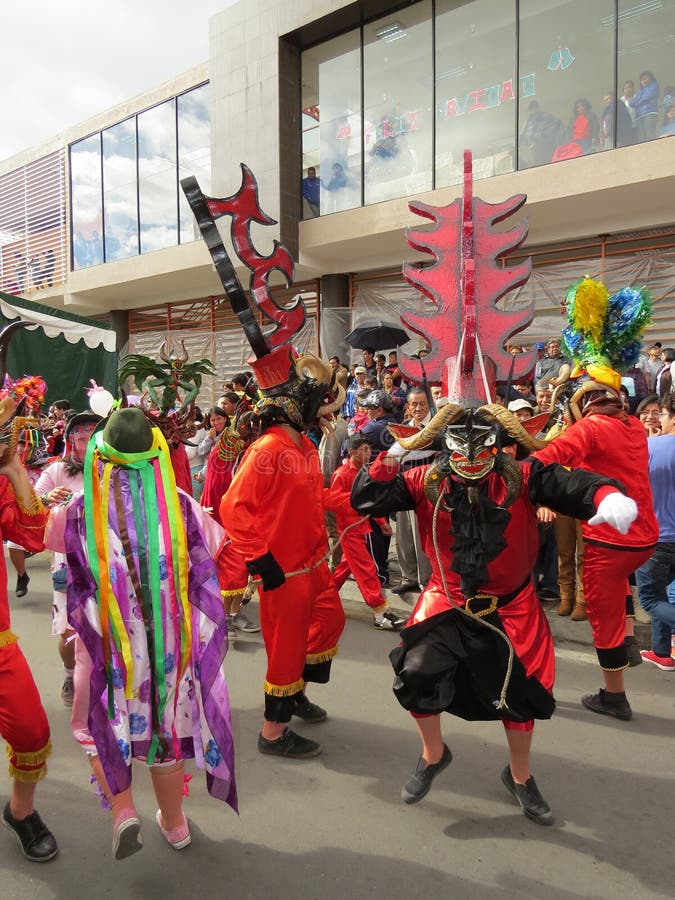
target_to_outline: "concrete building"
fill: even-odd
[[[675,346],[675,111],[675,68],[675,0],[422,0],[411,3],[380,0],[243,0],[210,19],[209,61],[0,165],[0,289],[84,315],[111,318],[121,346],[153,354],[163,338],[185,339],[189,351],[213,357],[224,376],[242,365],[246,351],[204,245],[199,240],[177,182],[194,173],[207,194],[229,197],[241,184],[240,162],[246,162],[258,178],[262,208],[280,224],[252,232],[258,250],[269,253],[275,237],[286,243],[296,259],[295,287],[274,289],[278,303],[303,293],[310,313],[300,344],[345,356],[342,336],[365,314],[395,320],[401,307],[423,308],[424,301],[400,276],[402,262],[425,259],[406,244],[405,227],[422,223],[407,207],[411,198],[442,206],[461,194],[461,153],[466,146],[474,152],[475,194],[492,203],[525,192],[529,237],[520,255],[531,254],[535,270],[529,284],[505,301],[508,305],[535,299],[537,315],[523,340],[538,340],[560,332],[559,304],[569,285],[585,274],[603,278],[610,288],[647,283],[654,297],[655,321],[648,334]],[[310,167],[320,183],[306,184]]]

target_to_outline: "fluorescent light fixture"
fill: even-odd
[[[618,18],[619,22],[629,20],[640,16],[644,14],[656,11],[663,8],[663,0],[645,0],[635,6],[618,11]],[[601,25],[606,28],[613,28],[616,18],[612,15],[600,18]]]
[[[472,67],[471,65],[467,66],[463,65],[456,65],[450,67],[436,76],[436,81],[439,82],[443,80],[450,79],[464,75],[470,72]]]
[[[388,43],[398,40],[406,36],[407,33],[401,23],[397,22],[392,22],[376,30],[375,35],[381,40]]]

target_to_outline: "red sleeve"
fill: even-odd
[[[19,507],[12,488],[6,476],[0,476],[0,526],[2,530],[2,538],[19,544],[29,552],[41,552],[44,548],[44,532],[49,515],[48,511],[40,503],[38,511],[30,514]]]
[[[399,471],[399,464],[397,460],[391,457],[387,457],[387,452],[382,450],[378,455],[368,469],[368,474],[374,481],[385,482],[389,482],[394,481]]]
[[[340,490],[336,490],[334,486],[330,488],[323,488],[323,500],[325,509],[342,515],[353,517],[354,511],[351,506],[350,499],[350,493]]]
[[[593,438],[592,427],[589,420],[582,420],[569,428],[561,435],[550,442],[544,449],[536,451],[532,455],[544,464],[557,463],[569,467],[579,467],[589,454],[593,446]]]
[[[263,533],[261,518],[263,513],[270,518],[274,518],[274,511],[265,500],[265,495],[270,492],[270,484],[275,478],[274,468],[270,461],[259,460],[260,454],[256,452],[256,448],[249,448],[249,452],[244,458],[227,492],[223,497],[220,506],[220,514],[221,522],[231,540],[236,551],[249,561],[265,555],[269,550],[267,536]]]
[[[600,503],[604,498],[610,494],[615,493],[622,493],[614,487],[610,485],[603,485],[596,490],[593,496],[593,502],[597,510]]]

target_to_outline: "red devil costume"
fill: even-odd
[[[640,422],[624,413],[619,396],[620,373],[636,363],[642,335],[651,318],[651,300],[646,289],[623,288],[611,296],[602,283],[585,277],[569,291],[565,301],[565,310],[569,324],[562,330],[565,343],[576,364],[571,398],[565,403],[566,419],[571,426],[536,455],[544,463],[554,462],[600,472],[623,482],[628,497],[634,501],[636,517],[622,537],[606,524],[581,526],[585,547],[583,575],[586,608],[605,685],[598,693],[582,696],[582,703],[588,710],[623,720],[631,720],[632,711],[624,691],[623,670],[629,665],[625,640],[626,596],[631,596],[627,578],[650,558],[658,538],[659,528],[653,509],[648,470],[647,434]]]
[[[418,435],[398,438],[404,450],[432,448],[439,451],[434,463],[399,473],[399,451],[390,449],[356,477],[351,502],[361,514],[382,515],[407,508],[416,510],[423,547],[432,564],[432,575],[391,657],[395,673],[394,691],[401,704],[415,716],[423,750],[415,771],[401,790],[404,802],[415,803],[427,795],[434,778],[451,762],[452,754],[441,738],[440,713],[445,710],[468,720],[503,719],[511,758],[501,779],[528,817],[541,825],[553,824],[553,816],[528,769],[534,718],[549,718],[553,711],[554,652],[552,638],[530,578],[538,547],[534,504],[545,504],[565,514],[586,519],[596,514],[608,494],[617,495],[618,483],[587,472],[570,471],[531,460],[519,463],[501,448],[515,443],[529,451],[542,446],[509,411],[490,402],[498,366],[506,367],[508,357],[504,348],[508,338],[531,321],[533,308],[507,313],[493,308],[498,299],[529,276],[529,262],[510,268],[495,264],[499,255],[523,242],[526,229],[497,233],[491,227],[525,202],[522,196],[494,205],[484,204],[472,196],[471,159],[466,153],[464,198],[440,210],[416,203],[410,207],[436,222],[434,231],[412,233],[409,243],[435,253],[439,264],[423,269],[406,268],[406,277],[421,288],[446,316],[408,316],[409,325],[427,336],[433,350],[425,360],[427,378],[441,381],[450,400]],[[401,360],[402,372],[415,375],[419,362]],[[526,358],[511,365],[534,365]],[[461,240],[455,239],[461,221]]]
[[[261,256],[251,242],[250,223],[273,224],[259,207],[256,181],[248,168],[243,166],[243,184],[235,196],[223,199],[206,198],[193,177],[181,182],[235,314],[239,317],[254,354],[250,360],[262,397],[254,406],[254,419],[262,436],[248,448],[220,505],[220,516],[234,552],[244,558],[249,574],[260,581],[260,618],[268,659],[265,686],[265,721],[257,743],[261,753],[298,758],[313,757],[321,751],[318,743],[305,739],[285,726],[294,714],[309,723],[325,720],[326,712],[308,700],[303,690],[306,681],[326,682],[344,623],[344,613],[325,559],[328,543],[324,523],[325,492],[318,452],[302,432],[339,409],[344,401],[344,389],[335,383],[334,371],[313,356],[295,359],[290,342],[306,319],[301,299],[283,309],[276,304],[269,289],[269,275],[277,268],[291,283],[294,266],[288,250],[276,242],[272,255]],[[231,239],[238,257],[251,271],[249,300],[240,284],[214,221],[225,214],[231,217]],[[263,335],[252,306],[276,326]]]
[[[10,776],[13,780],[12,794],[2,813],[3,823],[14,832],[21,844],[23,855],[32,861],[44,862],[54,857],[58,851],[55,839],[32,806],[36,784],[46,775],[46,761],[51,752],[50,729],[37,687],[11,627],[4,555],[0,555],[0,733],[7,743]],[[48,514],[30,484],[17,454],[18,437],[22,427],[35,424],[34,420],[20,417],[29,398],[18,400],[22,393],[22,385],[20,381],[0,391],[0,538],[18,543],[28,551],[38,552],[44,549],[43,537]],[[0,335],[0,380],[4,379],[7,344],[15,330],[29,323],[21,322],[8,326]]]

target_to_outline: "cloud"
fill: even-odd
[[[48,139],[67,128],[157,85],[209,59],[209,18],[236,0],[195,0],[188,6],[181,0],[116,0],[115,4],[100,0],[70,0],[64,5],[49,0],[33,0],[30,4],[3,4],[3,49],[0,55],[0,82],[6,89],[3,93],[3,128],[0,134],[0,160]]]

